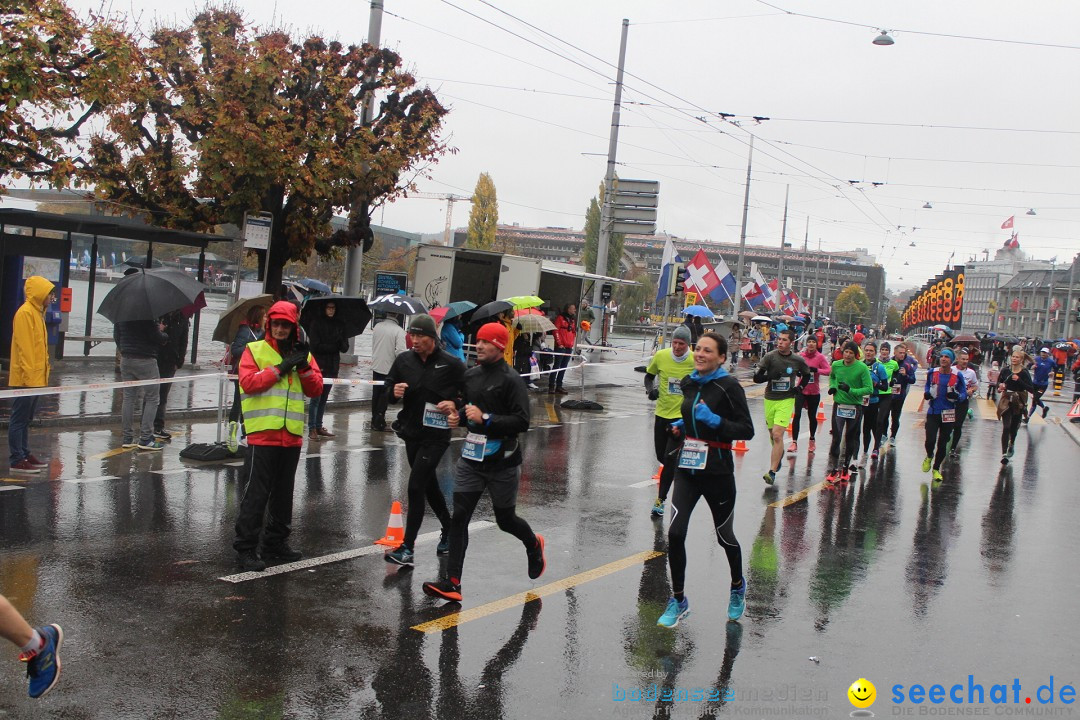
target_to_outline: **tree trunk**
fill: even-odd
[[[285,229],[284,186],[273,186],[264,198],[263,211],[273,214],[273,222],[269,250],[269,260],[266,266],[263,282],[264,291],[277,298],[280,293],[284,266],[290,255]]]

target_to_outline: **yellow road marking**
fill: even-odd
[[[825,487],[826,483],[823,481],[808,487],[796,493],[770,504],[769,507],[778,508],[783,508],[806,499],[811,493],[819,491]]]
[[[9,478],[0,478],[0,482],[7,483],[20,483],[25,482],[26,478]]]
[[[550,403],[546,403],[546,407],[549,419],[551,423],[559,423],[559,419],[556,411],[553,404],[549,402]]]
[[[135,448],[116,448],[105,452],[90,456],[86,459],[92,460],[108,458],[125,453],[131,452],[135,450]]]
[[[426,633],[436,633],[482,618],[545,596],[550,595],[605,576],[663,555],[660,551],[644,551],[575,575],[517,594],[411,627],[411,629]]]

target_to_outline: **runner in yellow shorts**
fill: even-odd
[[[762,477],[769,486],[773,485],[784,454],[784,433],[793,415],[796,395],[802,385],[808,382],[812,376],[810,369],[804,358],[792,350],[794,332],[785,325],[779,325],[778,330],[777,347],[762,358],[753,379],[757,383],[767,383],[765,395],[765,406],[766,424],[772,448],[770,467]]]

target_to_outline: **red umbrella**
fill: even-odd
[[[523,309],[515,310],[515,317],[520,317],[526,315],[538,315],[542,316],[545,314],[538,308],[534,307],[532,308],[527,308]]]
[[[192,317],[197,311],[207,306],[205,295],[205,293],[199,293],[194,302],[180,309],[184,316],[188,318]]]
[[[451,309],[447,306],[440,307],[434,308],[428,313],[437,323],[442,323],[446,314]]]

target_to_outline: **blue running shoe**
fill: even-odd
[[[57,623],[37,628],[37,631],[45,641],[44,646],[38,650],[25,652],[20,655],[19,660],[27,663],[27,674],[29,681],[29,698],[36,698],[42,697],[54,688],[60,678],[61,666],[59,651],[63,641],[63,630]]]
[[[672,597],[670,599],[664,614],[658,619],[657,624],[662,627],[673,628],[677,626],[680,620],[689,615],[689,607],[688,598],[685,597],[681,602]]]
[[[402,544],[397,548],[384,556],[386,562],[408,567],[414,567],[414,553],[412,549]]]
[[[728,614],[730,620],[738,620],[743,615],[745,608],[745,602],[746,582],[744,577],[739,588],[731,588],[730,595]]]
[[[654,504],[651,513],[654,518],[662,518],[665,513],[665,503],[663,500],[657,499]]]
[[[437,546],[437,556],[443,556],[448,555],[450,551],[450,546],[449,533],[447,529],[442,529],[440,533],[440,539]]]

